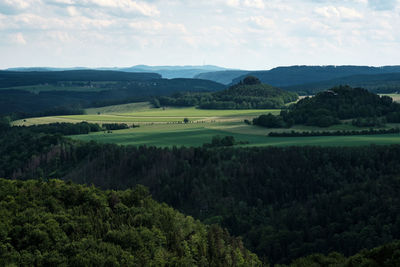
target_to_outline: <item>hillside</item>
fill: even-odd
[[[343,120],[359,118],[378,118],[384,116],[391,122],[397,122],[400,109],[400,104],[394,102],[390,97],[384,96],[379,96],[364,89],[360,88],[353,88],[346,86],[341,86],[319,93],[312,98],[307,97],[290,106],[288,111],[284,111],[281,113],[283,120],[290,124],[300,124],[322,126],[327,126],[340,123],[339,120]]]
[[[194,78],[199,74],[206,72],[227,70],[221,67],[211,65],[187,66],[156,66],[140,65],[136,65],[131,67],[113,67],[107,68],[108,67],[95,68],[91,69],[94,70],[120,71],[125,72],[135,72],[144,73],[148,72],[152,73],[156,73],[162,76],[162,78],[172,79],[175,78]],[[72,68],[63,68],[41,67],[22,67],[18,68],[10,68],[5,70],[12,71],[55,71],[78,70],[89,70],[89,68],[78,67]],[[199,77],[198,79],[203,79]]]
[[[212,81],[196,79],[162,79],[159,74],[149,73],[135,73],[108,71],[84,71],[39,72],[0,72],[0,94],[0,114],[17,113],[37,116],[44,115],[77,114],[81,108],[150,100],[150,97],[168,95],[182,91],[189,92],[211,92],[224,89],[224,85]]]
[[[235,78],[244,76],[245,75],[249,73],[251,71],[239,70],[226,70],[224,71],[219,71],[207,72],[196,75],[194,78],[210,80],[220,83],[228,85],[232,83]]]
[[[0,253],[0,266],[7,266],[122,266],[260,266],[261,264],[257,257],[244,248],[240,240],[232,237],[218,226],[206,226],[190,217],[186,217],[164,204],[160,204],[151,199],[146,189],[140,186],[123,191],[102,191],[94,187],[89,187],[53,180],[48,182],[34,181],[13,181],[0,179],[0,216],[1,220]]]
[[[378,93],[385,93],[400,92],[400,73],[386,73],[384,74],[356,75],[352,76],[344,77],[331,80],[314,83],[303,84],[294,86],[284,87],[285,90],[297,92],[307,95],[313,95],[321,91],[340,85],[347,85],[353,87],[361,87],[373,92]]]
[[[154,73],[132,73],[113,71],[85,70],[72,70],[70,71],[0,71],[0,88],[6,88],[10,87],[34,85],[49,83],[66,82],[83,82],[106,81],[138,81],[160,79],[161,75]]]
[[[288,263],[297,258],[314,253],[326,253],[337,251],[347,256],[352,255],[364,248],[372,248],[400,238],[398,210],[400,206],[398,170],[400,166],[400,146],[326,147],[240,148],[224,147],[212,149],[203,147],[189,148],[182,147],[162,148],[139,146],[122,146],[105,144],[74,142],[57,135],[53,136],[29,132],[27,128],[23,129],[13,129],[0,135],[0,176],[17,179],[37,179],[46,180],[56,177],[64,180],[95,185],[107,189],[127,189],[139,184],[146,185],[156,200],[170,205],[178,210],[210,224],[217,223],[226,228],[235,236],[242,236],[246,247],[272,263]]]
[[[349,85],[357,87],[364,87],[373,90],[389,90],[391,93],[394,86],[398,86],[398,77],[368,77],[372,75],[398,73],[400,72],[400,66],[387,66],[379,67],[357,66],[289,66],[287,67],[279,67],[263,71],[218,71],[203,73],[195,77],[199,78],[213,80],[225,84],[235,84],[248,75],[254,76],[260,79],[263,83],[304,94],[309,94],[339,85]],[[368,83],[363,83],[364,79],[367,79]],[[396,83],[393,84],[391,79]]]
[[[266,84],[262,84],[256,77],[248,76],[237,84],[229,87],[229,88],[214,93],[198,94],[177,94],[171,97],[158,98],[161,105],[197,106],[203,109],[258,109],[281,108],[285,104],[297,100],[298,96],[296,93],[288,92],[278,88],[276,88]]]
[[[364,74],[367,75],[389,73],[400,73],[400,66],[369,67],[367,66],[291,66],[289,67],[280,67],[274,68],[268,71],[257,71],[248,73],[247,75],[255,76],[263,82],[279,87],[285,87],[295,85],[324,81],[342,77]],[[233,84],[244,78],[244,75],[233,80]]]

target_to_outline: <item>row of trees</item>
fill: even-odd
[[[301,137],[324,136],[343,136],[366,135],[371,135],[392,134],[396,134],[400,133],[400,128],[383,129],[375,130],[371,128],[371,129],[367,130],[357,131],[345,131],[347,130],[339,131],[305,131],[299,132],[301,131],[281,132],[271,132],[267,135],[269,136],[274,137]]]

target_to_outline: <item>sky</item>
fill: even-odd
[[[140,64],[153,65],[216,65],[224,67],[253,70],[258,69],[268,69],[278,66],[301,65],[368,65],[372,66],[393,65],[400,65],[400,0],[150,0],[146,1],[126,0],[0,0],[0,68],[44,66],[51,67],[126,67]]]

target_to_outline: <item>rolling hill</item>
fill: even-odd
[[[298,96],[296,93],[286,91],[266,84],[262,84],[259,79],[253,76],[248,76],[237,84],[233,85],[226,89],[212,93],[184,93],[176,94],[171,97],[163,97],[158,99],[161,105],[184,106],[197,106],[203,109],[260,109],[281,108],[285,104],[297,100]]]
[[[156,73],[160,75],[164,78],[170,79],[177,78],[194,78],[199,74],[209,72],[227,70],[226,68],[210,65],[186,66],[156,66],[140,65],[136,65],[131,67],[121,67],[123,68],[114,67],[106,68],[108,67],[94,68],[77,67],[71,68],[63,68],[41,67],[24,67],[10,68],[5,70],[12,71],[22,71],[26,72],[37,71],[59,71],[82,70],[103,70],[112,71],[133,72],[137,72],[144,73],[148,72],[152,73]],[[199,79],[203,79],[200,76]]]
[[[225,84],[236,84],[246,76],[251,75],[260,79],[263,83],[293,91],[304,93],[320,91],[334,86],[347,84],[353,86],[364,86],[363,80],[365,79],[369,82],[366,85],[367,89],[376,90],[383,90],[388,89],[390,93],[394,87],[398,88],[398,79],[391,74],[396,73],[400,73],[400,66],[386,66],[380,67],[358,66],[290,66],[288,67],[279,67],[263,71],[237,71],[233,70],[202,73],[195,77],[199,78],[213,80]],[[388,79],[389,83],[385,83]],[[391,79],[394,79],[393,84]],[[381,77],[378,75],[384,75]]]
[[[67,107],[75,109],[84,107],[99,106],[122,103],[134,102],[146,100],[154,96],[164,96],[183,91],[188,92],[211,92],[225,89],[224,85],[209,80],[191,79],[162,79],[160,75],[155,73],[134,73],[111,71],[81,70],[74,71],[28,72],[16,72],[4,71],[0,72],[0,114],[15,113],[35,113],[35,115],[56,108],[63,108]],[[63,111],[62,114],[70,114]]]
[[[283,88],[289,91],[293,91],[307,95],[311,95],[339,85],[347,85],[353,87],[361,87],[373,92],[380,93],[389,93],[396,92],[400,91],[400,73],[386,73],[382,74],[358,75],[349,76],[320,82],[297,85],[292,86],[284,87]]]

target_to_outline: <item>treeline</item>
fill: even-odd
[[[228,147],[236,145],[247,144],[249,143],[245,141],[236,141],[234,137],[232,136],[223,136],[217,135],[212,137],[211,143],[207,143],[203,144],[203,147],[207,148],[224,147]]]
[[[343,136],[366,135],[371,135],[392,134],[396,134],[400,133],[400,128],[393,128],[389,129],[377,129],[379,130],[373,129],[357,131],[337,130],[339,131],[302,131],[280,132],[270,132],[267,136],[274,137],[302,137],[325,136]]]
[[[90,187],[54,180],[48,182],[34,181],[12,181],[0,178],[0,266],[7,266],[206,266],[262,266],[257,256],[245,249],[240,239],[231,237],[228,232],[215,225],[207,227],[191,217],[187,217],[164,204],[159,204],[152,199],[145,188],[141,186],[123,191],[102,191],[94,187]]]
[[[161,97],[154,100],[155,106],[197,106],[203,109],[257,109],[280,108],[284,106],[284,104],[297,100],[298,96],[296,93],[287,92],[278,88],[263,84],[255,77],[249,76],[237,84],[232,86],[225,90],[212,93],[179,93],[169,97]]]
[[[17,128],[16,131],[25,131],[29,133],[38,133],[67,135],[71,135],[88,134],[92,132],[97,132],[105,130],[109,131],[116,130],[127,129],[131,127],[139,127],[135,125],[130,126],[124,123],[105,123],[100,125],[95,123],[91,123],[85,122],[76,123],[56,122],[57,123],[42,124],[38,125],[24,126],[14,126],[11,128]]]
[[[166,148],[121,146],[105,144],[75,142],[58,136],[12,131],[0,134],[0,176],[17,179],[44,179],[59,178],[79,183],[93,184],[106,189],[125,189],[140,184],[146,185],[157,201],[164,202],[183,212],[210,224],[217,223],[226,228],[235,236],[242,236],[245,246],[272,263],[288,263],[294,259],[314,253],[340,252],[346,256],[353,255],[362,249],[375,247],[400,238],[400,197],[397,190],[400,186],[398,171],[400,167],[400,146],[336,147],[237,148],[222,146],[214,148]]]
[[[353,119],[353,125],[362,127],[383,126],[385,122],[394,123],[400,122],[400,104],[393,102],[392,98],[385,96],[381,97],[366,90],[361,88],[351,88],[347,86],[340,86],[324,92],[319,93],[315,96],[302,99],[295,104],[290,105],[288,109],[282,110],[280,116],[274,117],[263,115],[252,122],[258,125],[268,127],[289,127],[295,124],[299,124],[312,126],[325,127],[341,123],[341,120]],[[274,122],[279,120],[279,123]]]
[[[20,128],[21,130],[25,130],[29,132],[36,133],[56,134],[67,135],[72,135],[87,134],[91,132],[98,132],[102,130],[101,125],[97,124],[85,122],[75,123],[67,123],[63,122],[61,123],[57,122],[57,123],[44,124],[27,126],[14,126],[14,128]]]

